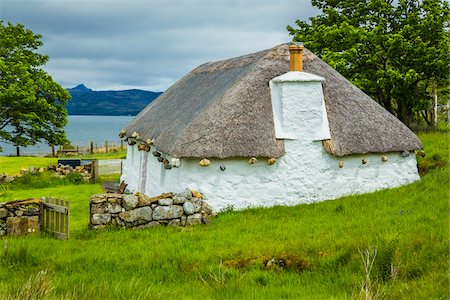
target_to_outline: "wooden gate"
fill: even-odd
[[[41,222],[42,230],[48,232],[52,234],[56,237],[60,239],[69,239],[69,227],[70,223],[69,216],[69,201],[51,198],[43,197],[42,200],[42,210]]]

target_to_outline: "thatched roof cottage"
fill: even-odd
[[[122,178],[131,190],[153,195],[165,192],[180,192],[187,188],[200,191],[207,196],[210,204],[217,210],[230,205],[239,208],[256,206],[291,205],[335,198],[352,193],[362,193],[409,183],[419,179],[414,151],[423,147],[417,137],[401,122],[328,65],[302,46],[282,44],[271,49],[231,59],[203,64],[182,78],[142,111],[122,132],[129,145]]]

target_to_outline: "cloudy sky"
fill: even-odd
[[[163,91],[194,67],[205,62],[229,58],[269,48],[292,39],[286,31],[286,25],[293,25],[296,19],[306,20],[319,12],[311,6],[310,0],[122,0],[0,0],[0,19],[14,23],[21,23],[36,33],[42,34],[44,45],[40,51],[50,56],[50,62],[44,67],[63,87],[72,87],[80,83],[96,90],[137,88],[155,91]]]

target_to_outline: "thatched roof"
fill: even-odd
[[[289,59],[288,44],[283,44],[271,49],[235,58],[201,65],[182,78],[143,110],[125,129],[128,137],[137,131],[141,140],[153,139],[156,147],[174,157],[215,157],[219,158],[260,156],[265,157],[278,157],[284,154],[284,143],[275,137],[270,91],[268,83],[273,78],[289,71]],[[311,52],[305,49],[303,59],[304,71],[326,78],[323,87],[331,135],[331,140],[324,143],[325,147],[331,154],[340,156],[373,152],[383,152],[413,150],[423,147],[415,134],[396,118]]]

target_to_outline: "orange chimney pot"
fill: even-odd
[[[290,59],[290,71],[300,71],[300,73],[303,69],[302,63],[303,57],[303,50],[304,48],[303,43],[293,43],[289,45]]]

